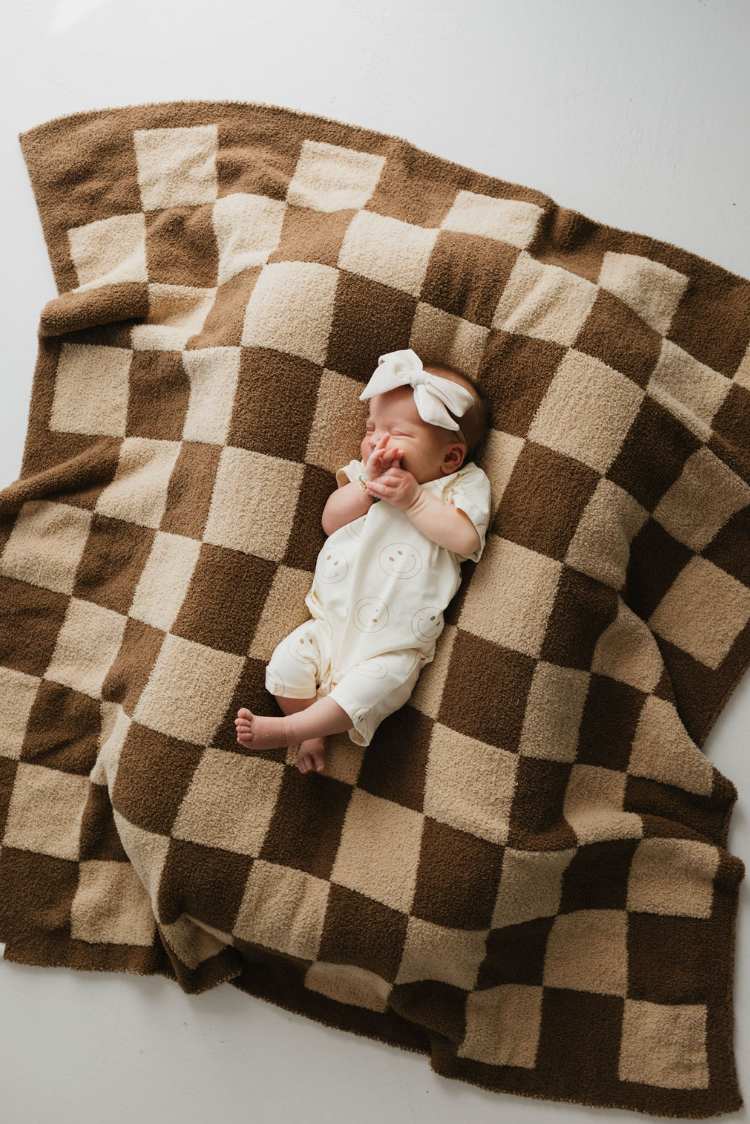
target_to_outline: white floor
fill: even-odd
[[[741,0],[304,0],[179,0],[16,0],[3,17],[0,154],[5,171],[0,212],[5,259],[0,314],[6,349],[0,377],[0,489],[18,477],[26,429],[40,309],[56,292],[17,134],[54,117],[88,109],[177,99],[257,101],[299,109],[390,133],[456,162],[541,191],[595,220],[672,242],[750,279],[750,70],[747,65],[750,7]],[[162,978],[26,967],[0,961],[0,1072],[2,1124],[125,1124],[246,1124],[360,1120],[362,1124],[549,1119],[575,1121],[616,1119],[610,1111],[497,1094],[436,1076],[425,1058],[326,1027],[246,996],[228,985],[194,998]],[[739,789],[728,845],[750,867],[750,675],[744,676],[705,745],[706,754]],[[750,1042],[748,878],[742,884],[735,967],[736,1049],[742,1094],[750,1100]]]

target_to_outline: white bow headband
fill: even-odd
[[[428,423],[456,431],[463,444],[468,444],[457,422],[449,415],[446,406],[457,416],[462,416],[473,403],[474,399],[468,390],[453,381],[425,371],[421,360],[411,348],[385,354],[379,357],[377,367],[359,398],[362,401],[402,385],[409,385],[414,388],[414,402],[420,417]]]

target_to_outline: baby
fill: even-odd
[[[241,707],[235,721],[238,742],[249,748],[270,749],[299,745],[297,764],[301,772],[324,770],[326,737],[347,731],[354,744],[368,746],[380,722],[407,702],[423,666],[434,658],[436,642],[444,627],[443,612],[461,585],[461,561],[478,560],[483,552],[491,502],[489,479],[471,458],[483,442],[490,422],[486,400],[468,380],[448,367],[425,366],[411,348],[384,354],[359,400],[372,399],[359,461],[354,460],[335,474],[339,490],[329,495],[321,521],[328,537],[318,557],[312,586],[305,600],[312,616],[278,644],[266,668],[266,687],[275,697],[285,717],[265,717]]]

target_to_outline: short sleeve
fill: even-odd
[[[336,481],[339,488],[346,486],[348,483],[356,481],[359,473],[364,471],[364,465],[362,460],[351,460],[348,465],[339,468],[336,474]]]
[[[476,551],[470,555],[457,555],[463,560],[469,559],[478,562],[482,555],[491,513],[491,489],[488,477],[473,461],[464,471],[459,472],[453,483],[448,485],[443,495],[443,501],[451,504],[468,514],[480,537],[480,542]]]

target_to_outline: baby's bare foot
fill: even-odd
[[[238,711],[235,721],[238,742],[243,745],[257,750],[283,748],[296,744],[296,739],[289,729],[287,717],[278,718],[256,715],[244,707]]]
[[[324,760],[325,738],[321,737],[317,737],[300,742],[298,754],[298,767],[302,773],[313,770],[322,771],[325,764]]]

